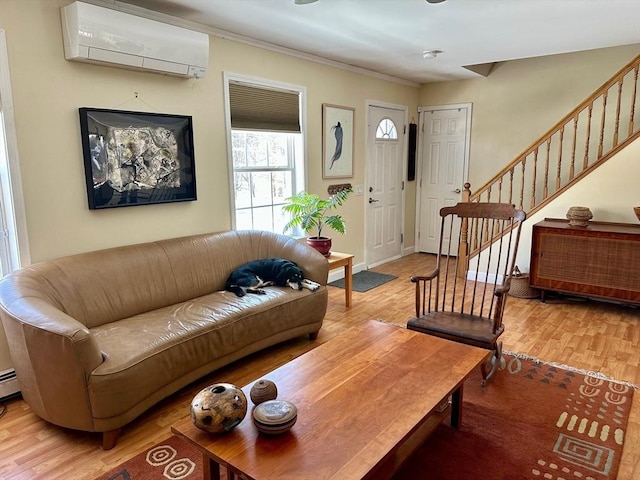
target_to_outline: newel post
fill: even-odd
[[[458,250],[458,264],[464,268],[458,270],[460,277],[465,278],[468,268],[468,254],[469,250],[468,231],[468,219],[463,218],[461,223],[460,242]],[[470,183],[466,182],[462,193],[462,203],[469,203],[471,195]]]

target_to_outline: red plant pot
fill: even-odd
[[[332,244],[332,239],[328,237],[307,237],[306,241],[308,245],[315,249],[320,253],[326,257],[330,256],[330,251]]]

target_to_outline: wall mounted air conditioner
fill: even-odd
[[[209,38],[206,34],[98,6],[77,1],[61,9],[62,25],[65,55],[67,60],[95,63],[116,67],[142,70],[164,74],[198,78],[206,76],[209,53]]]

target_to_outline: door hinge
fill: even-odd
[[[401,185],[402,183],[401,188],[403,192],[405,188],[405,182],[403,181],[402,180]]]
[[[400,236],[400,243],[403,243],[404,242],[403,237],[403,233],[401,233]]]
[[[404,125],[403,128],[403,134],[406,134],[406,125]]]

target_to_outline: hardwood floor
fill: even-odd
[[[170,435],[170,425],[187,414],[192,397],[203,387],[219,381],[245,385],[295,357],[340,334],[346,329],[373,318],[395,323],[403,323],[414,314],[414,291],[409,279],[411,275],[425,273],[434,262],[431,255],[414,254],[378,267],[373,270],[396,275],[398,279],[365,293],[354,292],[352,309],[344,306],[344,290],[329,286],[329,306],[324,325],[315,343],[304,338],[296,339],[258,353],[215,372],[166,399],[124,428],[116,447],[108,452],[101,449],[101,435],[66,430],[47,423],[32,414],[24,401],[15,400],[8,402],[6,413],[0,419],[0,478],[4,480],[47,479],[93,479]],[[541,359],[603,374],[640,385],[640,309],[599,302],[563,298],[549,299],[547,303],[510,297],[507,303],[504,319],[506,330],[502,337],[505,350],[534,356]],[[636,391],[618,479],[640,478],[640,395]]]

